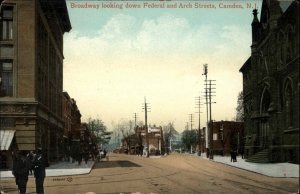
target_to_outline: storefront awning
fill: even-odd
[[[10,146],[14,136],[15,132],[15,130],[0,130],[0,150],[8,150]]]

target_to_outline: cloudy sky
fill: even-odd
[[[145,96],[152,110],[148,115],[148,124],[164,125],[170,122],[174,122],[176,130],[182,131],[189,120],[189,114],[194,114],[194,126],[198,126],[195,96],[203,96],[204,88],[203,64],[208,64],[208,79],[216,80],[216,96],[213,100],[217,103],[212,105],[212,115],[214,120],[234,120],[238,94],[242,89],[242,74],[238,71],[250,55],[251,35],[252,9],[246,7],[246,3],[256,3],[259,9],[261,1],[231,1],[227,3],[234,3],[243,5],[244,9],[230,8],[226,9],[218,8],[219,3],[226,3],[226,1],[197,1],[203,4],[215,4],[216,9],[202,8],[171,9],[165,8],[152,9],[148,8],[133,9],[103,8],[72,8],[72,2],[77,5],[94,4],[101,4],[102,1],[66,1],[72,26],[72,30],[64,35],[64,90],[68,92],[70,96],[76,100],[84,122],[88,117],[99,118],[110,128],[113,121],[126,120],[132,120],[135,112],[138,116],[138,120],[144,121],[143,105]],[[205,105],[202,105],[201,124],[204,127],[206,119]],[[122,1],[108,1],[112,3],[126,4]]]

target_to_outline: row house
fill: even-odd
[[[63,118],[64,122],[63,143],[63,147],[62,152],[63,150],[63,155],[65,159],[70,157],[72,152],[75,152],[71,149],[74,148],[80,142],[81,130],[81,114],[79,110],[75,100],[72,98],[71,99],[69,95],[67,92],[63,92]]]
[[[96,136],[90,130],[87,123],[81,122],[81,116],[82,116],[75,100],[69,96],[68,92],[63,92],[63,112],[64,122],[63,145],[62,153],[64,160],[68,161],[71,157],[76,159],[79,153],[95,153],[98,148],[96,144]]]
[[[56,1],[34,0],[27,0],[25,1],[15,0],[0,1],[0,100],[0,119],[1,155],[1,159],[5,157],[8,162],[14,149],[25,150],[34,150],[41,148],[46,151],[50,161],[56,161],[60,156],[59,152],[61,139],[64,132],[64,125],[62,105],[63,71],[63,34],[71,30],[71,26],[65,0]]]

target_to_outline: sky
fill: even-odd
[[[69,0],[67,3],[72,30],[64,35],[64,89],[75,100],[82,115],[82,122],[86,121],[89,117],[101,119],[108,128],[112,130],[112,122],[116,123],[122,120],[134,120],[134,113],[137,113],[137,121],[144,121],[143,107],[145,98],[152,110],[148,114],[148,124],[164,126],[173,121],[176,131],[183,131],[188,122],[190,127],[190,114],[193,114],[193,128],[198,128],[198,116],[195,97],[201,96],[204,104],[204,86],[203,65],[208,63],[208,79],[215,80],[215,95],[212,100],[217,103],[212,104],[212,119],[217,121],[222,120],[231,120],[235,118],[238,94],[242,89],[242,74],[238,71],[251,54],[251,24],[253,17],[252,12],[255,2],[259,11],[261,0],[238,1],[234,0],[228,1],[217,0],[203,1],[148,1],[148,3],[164,4],[165,8],[144,8],[144,2],[138,1],[75,1]],[[206,105],[201,105],[201,127],[206,126]],[[227,4],[241,4],[244,8],[219,8],[220,3]],[[212,4],[217,8],[196,8],[195,3],[202,4]],[[139,4],[142,8],[125,8],[126,3],[133,4]],[[180,3],[191,4],[192,8],[178,8]],[[123,8],[102,8],[102,2],[107,6],[123,6]],[[166,8],[171,4],[177,4],[177,8]],[[250,2],[253,8],[246,8]],[[90,5],[92,8],[83,8]]]

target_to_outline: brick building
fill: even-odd
[[[68,158],[73,150],[71,149],[73,144],[79,144],[81,136],[82,125],[81,122],[81,114],[79,110],[75,100],[69,96],[68,92],[63,92],[63,118],[64,122],[63,141],[63,146],[62,153],[65,158]]]
[[[40,147],[48,151],[48,156],[50,161],[57,160],[60,156],[59,152],[61,139],[63,135],[63,130],[64,124],[62,112],[63,64],[63,34],[70,31],[71,27],[65,0],[57,1],[31,0],[22,1],[18,0],[1,1],[0,38],[0,123],[1,143],[5,138],[7,143],[5,150],[8,156],[12,149],[27,150],[34,150]],[[16,141],[14,145],[10,145],[12,141]]]
[[[260,12],[260,21],[258,18],[258,10],[253,10],[251,55],[239,71],[243,73],[243,84],[245,123],[245,155],[249,160],[267,162],[281,162],[285,161],[299,163],[299,17],[299,0],[289,1],[263,0]]]
[[[243,152],[244,147],[243,143],[244,137],[244,123],[242,122],[228,121],[214,121],[213,124],[213,133],[212,137],[213,141],[213,148],[214,154],[225,155],[229,155],[231,150],[232,151],[236,151],[239,153]]]

